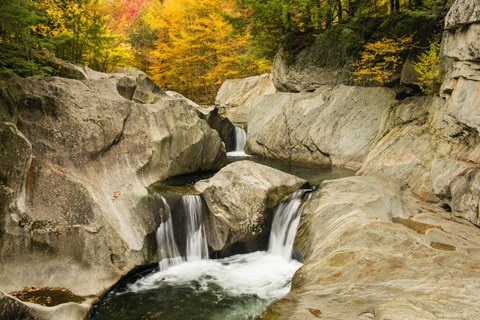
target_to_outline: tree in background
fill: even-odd
[[[235,6],[233,2],[228,0],[166,0],[162,3],[156,2],[150,8],[154,13],[155,19],[150,19],[153,29],[158,30],[158,39],[155,43],[155,48],[152,52],[153,60],[150,70],[152,77],[163,87],[178,91],[202,103],[213,101],[218,88],[225,79],[239,77],[251,73],[263,72],[264,64],[254,60],[249,60],[245,54],[249,38],[248,34],[236,32],[230,23],[226,20],[225,15],[235,15]]]
[[[34,27],[45,20],[44,18],[36,9],[33,2],[28,0],[0,0],[0,75],[7,75],[15,72],[21,75],[40,74],[47,73],[51,71],[48,67],[41,64],[35,50],[46,48],[52,48],[51,43],[49,39],[40,36],[34,31]]]

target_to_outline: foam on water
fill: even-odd
[[[270,301],[285,295],[290,289],[290,280],[294,273],[302,264],[295,260],[287,261],[280,256],[262,251],[239,255],[217,260],[200,260],[176,265],[164,270],[149,275],[128,286],[129,292],[137,292],[156,289],[165,283],[169,283],[173,285],[186,285],[191,284],[206,290],[211,285],[217,285],[230,294],[235,295],[240,295],[244,294],[255,295],[262,299]]]

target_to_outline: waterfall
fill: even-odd
[[[159,257],[159,266],[160,270],[164,270],[174,265],[176,265],[184,261],[192,261],[204,259],[208,259],[208,249],[205,230],[203,220],[203,215],[201,197],[197,195],[184,195],[181,199],[186,217],[186,252],[184,258],[180,254],[175,239],[171,215],[171,210],[165,199],[161,198],[168,215],[168,219],[161,223],[156,232],[156,238]]]
[[[234,157],[246,157],[248,156],[244,151],[245,146],[247,138],[247,135],[245,130],[240,127],[235,126],[235,137],[234,135],[235,140],[235,147],[234,151],[229,152],[228,151],[227,156]]]
[[[247,135],[245,130],[239,127],[235,127],[235,151],[240,151],[244,152],[244,149],[246,142]]]
[[[272,224],[272,228],[269,241],[269,246],[268,251],[270,254],[282,256],[285,260],[290,261],[292,253],[295,237],[300,219],[300,212],[299,208],[304,194],[305,194],[306,190],[299,190],[292,194],[288,200],[279,204],[274,214],[274,219]]]
[[[182,202],[186,213],[187,229],[187,236],[186,257],[187,261],[191,261],[204,259],[208,259],[208,249],[204,225],[203,224],[203,217],[201,197],[197,195],[187,195],[182,197]]]
[[[168,217],[165,221],[161,223],[156,232],[156,239],[158,251],[159,259],[159,266],[160,270],[164,270],[171,266],[178,264],[183,260],[180,255],[174,237],[172,221],[170,208],[166,200],[162,197],[161,197],[166,213]]]

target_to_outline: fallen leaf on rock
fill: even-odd
[[[120,196],[120,192],[119,191],[115,191],[114,193],[113,191],[112,198],[112,202],[117,200]]]
[[[322,317],[322,313],[320,309],[316,309],[308,308],[306,309],[313,315],[318,318],[321,318]]]

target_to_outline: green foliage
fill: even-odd
[[[428,50],[422,53],[419,57],[419,61],[413,64],[415,70],[420,76],[420,86],[422,90],[425,94],[433,94],[438,93],[442,81],[441,74],[441,68],[439,55],[440,49],[440,44],[439,40],[432,41]]]
[[[45,17],[35,10],[32,2],[27,0],[0,0],[0,75],[5,76],[15,72],[20,75],[25,76],[36,74],[46,74],[52,70],[44,65],[43,58],[36,52],[40,49],[51,47],[51,42],[32,31],[34,26],[44,21]]]

